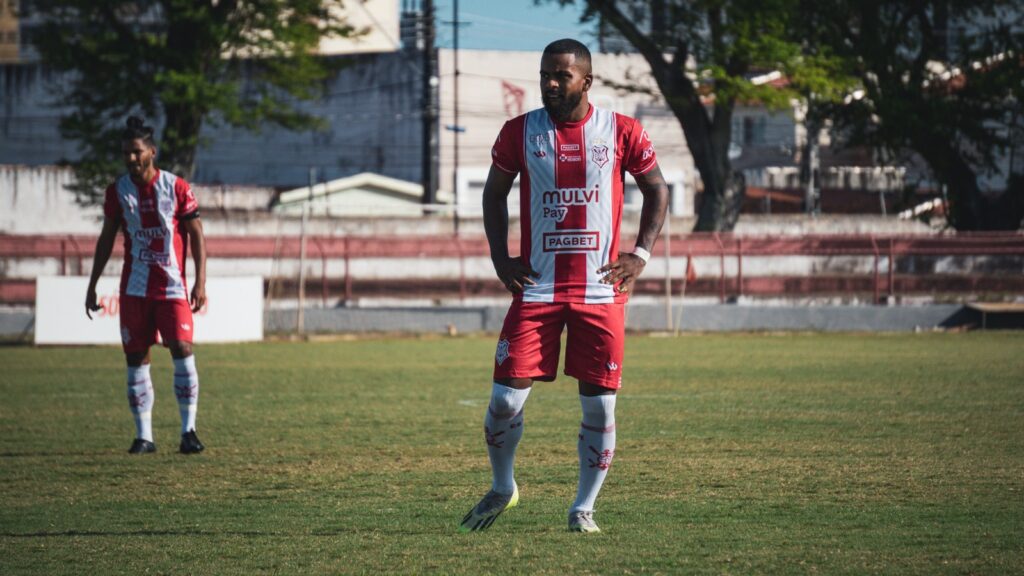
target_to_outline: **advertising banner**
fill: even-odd
[[[98,301],[105,309],[92,313],[92,321],[86,315],[84,303],[89,279],[85,277],[37,277],[35,339],[36,344],[120,344],[119,305],[119,277],[102,277],[97,286]],[[194,316],[194,343],[258,341],[263,339],[263,282],[261,277],[211,277],[206,281],[207,305]]]

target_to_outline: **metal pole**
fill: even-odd
[[[671,249],[670,244],[671,235],[670,230],[671,214],[666,214],[664,229],[664,247],[665,269],[665,297],[666,329],[669,331],[673,330],[672,297],[672,280],[670,270]]]
[[[737,239],[737,297],[743,297],[743,244],[742,237]]]
[[[316,167],[310,167],[309,172],[309,193],[303,211],[300,232],[300,248],[299,271],[298,300],[298,305],[296,321],[296,332],[300,334],[304,333],[305,282],[306,278],[305,262],[306,258],[306,233],[307,223],[309,218],[313,196],[313,188],[316,176]]]
[[[452,24],[453,34],[453,137],[454,154],[452,180],[453,202],[454,206],[453,217],[454,235],[458,236],[460,223],[459,216],[459,200],[458,181],[459,159],[459,68],[458,63],[459,41],[459,16],[458,11],[459,4],[458,0],[453,0],[453,20]]]
[[[888,269],[888,304],[891,305],[895,302],[894,295],[894,241],[890,237],[889,242]]]
[[[348,307],[353,305],[353,285],[350,266],[350,242],[348,237],[346,236],[344,243],[344,255],[345,277],[345,284],[344,288],[345,294],[345,305]]]
[[[422,11],[422,35],[420,39],[423,43],[422,47],[423,63],[423,119],[422,134],[423,142],[421,176],[423,188],[422,204],[432,205],[437,202],[439,151],[438,100],[437,50],[435,44],[434,0],[424,0]]]

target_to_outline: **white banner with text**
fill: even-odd
[[[119,305],[119,277],[102,277],[97,286],[97,298],[103,309],[92,313],[92,321],[87,317],[84,306],[89,278],[82,276],[37,277],[35,337],[35,344],[120,344]],[[194,343],[258,341],[263,339],[263,280],[259,276],[246,277],[221,277],[208,279],[206,285],[207,305],[194,315]]]

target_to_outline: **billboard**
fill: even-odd
[[[36,283],[36,311],[35,344],[120,344],[119,305],[119,277],[102,277],[97,286],[97,296],[104,309],[92,314],[92,321],[86,316],[84,304],[89,278],[84,276],[61,276],[57,277],[38,277]],[[206,283],[207,305],[194,315],[195,343],[258,341],[263,339],[263,281],[260,276],[211,278]]]

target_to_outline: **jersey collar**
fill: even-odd
[[[552,123],[558,128],[576,128],[585,124],[593,115],[595,108],[593,104],[588,103],[589,108],[585,116],[581,120],[573,122],[556,122],[552,117],[551,119]]]

